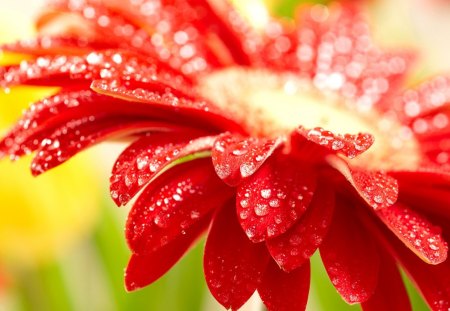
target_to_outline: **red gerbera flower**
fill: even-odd
[[[71,0],[52,3],[52,11],[40,18],[37,25],[45,33],[58,27],[62,32],[6,46],[6,50],[30,54],[34,59],[3,68],[3,87],[25,84],[59,86],[60,92],[33,105],[1,143],[1,152],[14,158],[36,151],[31,169],[35,176],[64,162],[78,152],[103,140],[126,135],[135,140],[118,158],[111,175],[111,194],[117,205],[124,205],[137,196],[127,222],[126,238],[133,253],[125,275],[128,291],[149,285],[171,268],[204,231],[208,231],[204,260],[204,271],[211,293],[226,308],[237,309],[257,290],[269,310],[300,310],[306,307],[310,279],[309,258],[318,248],[330,279],[347,303],[361,303],[364,310],[408,310],[410,305],[397,265],[403,266],[433,310],[447,310],[450,306],[450,262],[446,260],[448,248],[444,238],[450,238],[450,175],[448,170],[450,145],[450,78],[438,77],[413,89],[399,91],[412,58],[408,53],[387,53],[376,48],[370,39],[367,26],[355,9],[314,7],[302,10],[294,26],[271,21],[263,31],[252,30],[226,2],[199,0],[150,0],[105,2],[92,0]]]

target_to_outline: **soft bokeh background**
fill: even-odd
[[[7,160],[0,161],[0,311],[33,310],[106,310],[167,310],[171,311],[222,310],[208,293],[202,271],[203,242],[196,247],[162,279],[147,288],[135,293],[126,293],[123,284],[123,270],[128,260],[129,252],[124,241],[123,227],[128,208],[117,209],[108,196],[108,172],[116,156],[124,146],[107,144],[84,153],[68,163],[37,178],[32,178],[28,169],[30,157],[12,164]],[[450,72],[450,5],[449,1],[429,0],[360,0],[364,5],[379,44],[388,47],[410,47],[419,51],[419,58],[414,79],[418,80],[438,72]],[[45,0],[0,0],[0,43],[33,36],[32,17]],[[308,310],[359,310],[358,306],[347,306],[337,294],[327,277],[317,255],[313,259],[313,273],[312,286]],[[13,88],[9,94],[0,93],[0,134],[17,119],[21,112],[29,103],[52,93],[55,89],[33,88]],[[268,17],[261,0],[235,0],[241,10],[246,13],[257,27]],[[293,15],[293,8],[301,1],[295,0],[266,0],[267,7],[274,13],[288,18]],[[422,300],[408,283],[415,310],[428,310]],[[255,299],[245,306],[246,310],[262,310],[261,304]],[[2,55],[1,62],[14,61],[10,56]],[[328,1],[315,1],[322,4]]]

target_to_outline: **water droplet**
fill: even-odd
[[[258,203],[255,207],[254,210],[256,214],[256,215],[260,216],[264,216],[268,214],[269,212],[268,206],[266,204],[262,204]]]
[[[269,204],[270,206],[276,208],[274,207],[279,207],[280,205],[280,203],[278,199],[274,199],[270,200]]]
[[[251,176],[249,175],[253,174],[255,167],[255,165],[251,163],[245,163],[240,166],[240,170],[241,176],[245,178],[246,177]]]
[[[262,197],[267,199],[268,198],[271,196],[271,190],[269,189],[264,189],[262,190],[261,191],[261,195]]]
[[[248,201],[249,200],[244,199],[240,201],[240,204],[242,208],[247,208],[249,204]]]
[[[198,219],[200,217],[200,213],[197,211],[193,210],[193,212],[192,210],[190,214],[191,218],[192,219]]]
[[[147,157],[139,157],[136,159],[137,167],[140,170],[144,169],[144,167],[148,165],[148,161]]]
[[[158,170],[159,166],[157,163],[151,163],[149,166],[150,171],[154,173],[155,172]]]

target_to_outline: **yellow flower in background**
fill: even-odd
[[[34,265],[53,258],[88,234],[96,219],[99,211],[98,184],[93,167],[81,158],[74,161],[44,176],[34,178],[29,171],[30,159],[26,158],[13,164],[6,160],[0,162],[0,265]],[[32,22],[31,18],[24,19],[24,15],[33,13],[32,7],[38,4],[38,1],[14,1],[0,2],[0,42],[2,43],[33,35]],[[6,129],[20,116],[22,110],[27,107],[29,103],[46,96],[56,90],[48,88],[17,87],[12,89],[8,95],[0,91],[0,134],[4,134]],[[18,62],[18,56],[1,55],[0,63]],[[25,12],[15,13],[25,6],[30,9]],[[86,160],[89,154],[83,156]]]

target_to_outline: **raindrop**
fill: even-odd
[[[156,172],[159,166],[157,163],[151,163],[149,167],[150,171],[154,173],[155,172]]]
[[[280,205],[280,203],[278,199],[272,199],[271,201],[270,199],[269,205],[272,207],[279,207]]]
[[[249,175],[253,174],[255,167],[255,165],[251,163],[245,163],[240,166],[240,170],[241,176],[245,178],[246,177],[251,176]]]
[[[271,196],[271,190],[269,189],[264,189],[262,190],[261,191],[261,195],[262,197],[267,199],[268,198]]]
[[[198,219],[200,217],[200,213],[199,212],[194,210],[193,212],[192,210],[190,214],[191,218],[192,219]]]
[[[242,208],[247,208],[249,204],[248,202],[249,201],[244,199],[240,201],[240,204]]]
[[[260,216],[264,216],[268,214],[269,213],[268,206],[265,204],[259,204],[259,203],[255,206],[254,210],[256,214],[256,215]]]
[[[140,171],[141,170],[146,166],[148,165],[148,159],[145,157],[139,157],[136,159],[137,167]]]

